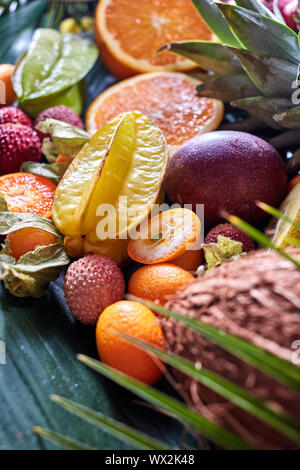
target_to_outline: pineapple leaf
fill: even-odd
[[[277,21],[279,21],[283,24],[286,25],[285,21],[282,15],[281,11],[279,7],[279,0],[273,0],[273,7],[274,13],[276,17]]]
[[[228,103],[243,98],[247,98],[258,94],[258,90],[257,89],[249,78],[245,73],[239,73],[237,74],[224,76],[218,75],[207,76],[203,83],[199,84],[196,88],[197,94],[200,96],[215,98]]]
[[[59,396],[57,395],[51,395],[50,399],[69,412],[104,431],[130,445],[146,450],[167,450],[171,448],[163,443],[131,427],[84,406],[75,402]]]
[[[296,442],[300,444],[300,423],[295,421],[289,416],[283,413],[274,410],[265,402],[257,398],[241,387],[208,370],[201,367],[197,368],[195,364],[177,355],[167,352],[141,340],[117,330],[113,330],[115,334],[133,343],[139,347],[155,355],[167,363],[220,395],[272,427]]]
[[[241,7],[235,7],[229,4],[217,3],[218,6],[227,20],[232,30],[244,48],[255,53],[273,56],[291,62],[298,66],[300,59],[300,50],[296,33],[286,26],[276,21]]]
[[[222,14],[216,5],[213,0],[192,0],[193,4],[200,14],[210,29],[214,32],[221,42],[232,46],[239,47],[239,43],[231,31],[227,22]]]
[[[296,80],[298,69],[296,65],[288,61],[265,55],[258,54],[245,50],[229,47],[230,50],[239,58],[246,72],[257,88],[263,93],[268,96],[286,97],[290,97],[291,93],[291,84]]]
[[[274,120],[284,127],[292,129],[300,129],[300,106],[296,106],[284,112],[280,113],[274,115]]]
[[[256,204],[259,208],[276,218],[281,219],[287,222],[298,230],[300,230],[300,223],[297,222],[293,220],[284,214],[284,213],[277,209],[263,202],[257,200]]]
[[[158,390],[148,386],[96,360],[80,354],[77,358],[83,363],[139,396],[154,405],[169,412],[180,421],[186,423],[196,430],[200,431],[223,448],[232,449],[248,449],[251,447],[237,436],[218,425],[212,422],[195,412],[179,401],[170,397],[164,393]]]
[[[288,110],[289,102],[287,99],[281,99],[271,98],[260,96],[256,96],[252,97],[247,97],[243,99],[235,100],[230,104],[246,111],[254,118],[265,123],[270,127],[278,130],[282,130],[282,127],[273,118],[274,115],[279,112],[284,112]]]
[[[257,0],[236,0],[235,2],[238,6],[252,11],[260,14],[266,17],[270,18],[274,20],[278,20],[278,19],[270,10],[270,9],[265,6],[261,1]]]
[[[33,431],[40,436],[67,450],[96,450],[96,449],[78,441],[58,433],[52,431],[42,427],[37,426],[33,427]]]
[[[300,270],[300,263],[296,259],[291,256],[285,251],[279,247],[274,243],[272,241],[269,237],[262,232],[236,216],[229,215],[226,217],[228,221],[242,230],[252,237],[258,243],[266,248],[269,248],[278,252],[282,256],[290,261]],[[299,384],[300,382],[300,375],[298,371],[299,377]]]
[[[127,298],[140,302],[147,306],[152,310],[164,316],[173,318],[187,327],[197,332],[207,339],[211,341],[225,350],[255,367],[266,374],[287,386],[300,392],[300,379],[299,368],[293,364],[270,353],[252,344],[247,341],[220,330],[199,320],[172,311],[154,303],[128,294]]]
[[[225,48],[222,44],[216,43],[211,43],[203,41],[189,41],[185,42],[170,43],[159,50],[167,49],[169,51],[185,57],[195,62],[203,69],[214,72],[221,75],[228,75],[242,70],[239,61],[231,51]]]

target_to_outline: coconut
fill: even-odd
[[[293,342],[300,339],[300,271],[288,260],[273,252],[260,250],[239,258],[238,260],[223,264],[181,290],[167,304],[167,308],[200,320],[245,340],[281,358],[291,361],[293,352]],[[276,409],[281,409],[300,420],[299,395],[257,369],[246,363],[171,319],[165,317],[162,322],[169,350],[202,366],[245,388],[254,395],[273,404]],[[209,389],[183,374],[175,371],[179,386],[185,399],[198,412],[233,431],[256,447],[267,449],[291,449],[297,446],[278,432]],[[290,253],[300,261],[300,249],[289,249]]]

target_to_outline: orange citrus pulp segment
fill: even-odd
[[[224,114],[224,106],[222,102],[214,99],[196,96],[195,88],[199,81],[185,74],[173,72],[155,72],[140,75],[116,84],[99,95],[89,107],[86,117],[86,129],[92,134],[108,121],[119,114],[127,111],[138,110],[147,116],[159,126],[170,146],[178,146],[198,134],[215,130],[221,122]]]
[[[189,60],[166,51],[156,52],[167,43],[195,39],[210,41],[216,39],[202,19],[190,0],[101,0],[98,5],[95,18],[95,35],[100,51],[101,57],[108,68],[117,78],[122,79],[127,78],[138,73],[160,70],[178,70],[185,71],[195,69],[195,64]]]
[[[179,208],[174,208],[161,213],[153,217],[147,222],[141,224],[140,228],[135,235],[129,242],[128,247],[128,255],[135,261],[145,264],[153,264],[167,262],[181,255],[188,249],[194,247],[196,249],[200,241],[201,233],[201,225],[200,220],[196,214],[189,209]]]
[[[51,211],[55,193],[56,185],[49,180],[43,177],[24,172],[19,172],[15,173],[7,174],[0,177],[0,195],[5,198],[10,211],[15,212],[24,213],[26,212],[38,214],[47,218],[51,218]]]

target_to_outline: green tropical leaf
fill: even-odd
[[[269,56],[253,53],[249,51],[233,48],[228,48],[239,58],[246,72],[257,88],[263,93],[268,96],[285,97],[290,97],[291,93],[291,85],[295,80],[297,76],[298,68],[296,65],[288,61]]]
[[[156,406],[169,412],[175,417],[195,429],[201,432],[223,447],[230,449],[248,449],[251,447],[238,437],[218,425],[213,423],[187,407],[187,406],[156,389],[150,387],[122,373],[103,364],[98,361],[83,355],[79,355],[78,359],[82,362],[103,375],[107,377]]]
[[[238,73],[240,74],[228,75],[227,76],[217,75],[207,76],[204,82],[196,86],[197,94],[200,96],[209,97],[222,100],[227,103],[252,96],[257,95],[258,91],[253,83],[245,73]]]
[[[192,0],[193,4],[209,27],[216,35],[222,43],[236,47],[239,47],[239,43],[235,37],[232,33],[224,17],[216,5],[212,0]]]
[[[286,26],[278,22],[254,12],[243,8],[221,3],[217,3],[218,7],[225,17],[235,35],[244,48],[254,53],[262,54],[276,57],[283,60],[286,60],[298,66],[300,59],[300,50],[296,33]]]
[[[48,6],[48,2],[45,0],[35,0],[19,8],[14,12],[0,18],[0,63],[14,63],[17,59],[28,47],[28,43],[31,39],[34,30],[39,24],[41,18]]]
[[[117,330],[113,330],[114,333],[140,347],[140,348],[152,353],[173,367],[189,376],[208,388],[214,391],[220,395],[272,427],[297,443],[300,443],[300,423],[283,413],[276,411],[266,403],[252,395],[243,388],[204,368],[197,369],[194,363],[174,354],[169,353],[150,344]]]
[[[224,47],[222,44],[216,43],[211,43],[203,41],[189,41],[183,42],[171,43],[160,49],[162,50],[166,49],[170,51],[185,57],[193,61],[203,69],[214,72],[220,75],[224,75],[233,74],[238,71],[241,71],[241,64],[232,52]]]
[[[78,441],[58,433],[52,431],[48,429],[37,426],[33,427],[33,431],[40,436],[67,450],[97,450],[94,448]]]
[[[69,412],[77,416],[83,420],[99,428],[112,436],[117,438],[126,443],[135,447],[146,450],[169,450],[171,448],[162,442],[157,440],[118,421],[108,417],[99,412],[97,412],[91,409],[67,399],[53,394],[50,398],[56,403]]]
[[[300,392],[300,379],[299,368],[293,364],[270,353],[242,339],[194,318],[188,317],[172,311],[154,303],[128,294],[127,298],[140,302],[147,306],[152,310],[164,316],[173,318],[177,321],[200,334],[210,341],[244,361],[257,368],[261,371],[283,384]]]

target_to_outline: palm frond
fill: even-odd
[[[297,443],[300,443],[300,423],[283,413],[276,411],[268,404],[254,396],[241,387],[208,370],[203,368],[199,369],[191,362],[177,355],[167,352],[141,340],[117,330],[112,330],[118,335],[136,345],[142,349],[152,353],[170,365],[191,377],[241,408],[272,427]]]
[[[45,428],[38,426],[33,427],[33,431],[41,437],[46,439],[63,448],[67,450],[97,450],[92,447],[73,439]]]
[[[142,432],[136,430],[131,427],[111,418],[75,402],[56,395],[50,395],[52,400],[66,410],[87,422],[97,427],[128,444],[144,450],[167,450],[171,448],[166,444],[149,436]]]
[[[192,410],[177,400],[160,391],[150,387],[112,368],[84,355],[79,355],[78,359],[82,362],[98,372],[122,386],[154,405],[172,414],[175,418],[191,427],[195,430],[199,431],[224,448],[231,449],[249,449],[252,447],[239,437],[205,418]]]

